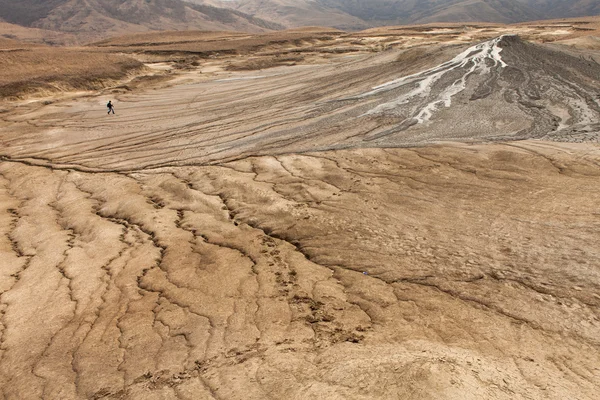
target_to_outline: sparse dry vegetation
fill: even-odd
[[[5,50],[0,53],[0,69],[2,73],[0,77],[0,98],[17,98],[27,95],[49,92],[71,90],[93,90],[105,87],[108,83],[123,79],[133,72],[143,68],[143,64],[129,57],[118,55],[70,49],[44,48],[36,48],[34,49],[21,49]]]

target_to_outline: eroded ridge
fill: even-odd
[[[38,167],[12,161],[0,164],[0,391],[2,398],[127,399],[404,398],[594,399],[600,388],[600,278],[597,267],[600,251],[597,241],[600,164],[598,148],[524,141],[514,144],[396,149],[366,149],[296,155],[256,157],[215,166],[165,168],[127,173],[96,173]]]

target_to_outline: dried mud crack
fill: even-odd
[[[361,149],[301,155],[250,158],[219,166],[169,168],[128,174],[70,172],[14,163],[3,163],[4,251],[6,286],[2,293],[2,390],[5,398],[127,398],[176,397],[236,398],[242,392],[249,398],[296,396],[308,392],[311,397],[356,395],[417,398],[452,397],[467,390],[474,396],[553,398],[576,394],[578,398],[593,398],[597,385],[600,288],[594,261],[600,256],[596,240],[600,219],[593,209],[600,196],[598,154],[580,148],[521,141],[520,148],[504,145],[462,145],[413,149]]]
[[[207,81],[127,95],[114,118],[94,114],[98,97],[11,112],[0,125],[3,157],[0,166],[0,397],[8,399],[283,399],[455,399],[595,399],[600,387],[600,212],[600,155],[595,124],[600,108],[593,95],[600,66],[561,49],[530,44],[514,37],[504,37],[470,46],[442,46],[421,65],[411,64],[400,50],[340,62],[337,66],[297,66],[270,70],[261,78],[243,73],[238,81]]]

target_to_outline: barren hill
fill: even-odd
[[[570,1],[556,0],[518,0],[521,2],[535,9],[544,10],[544,15],[548,18],[558,18],[600,15],[600,3],[596,0],[574,0]]]
[[[40,43],[51,45],[67,45],[76,43],[77,39],[75,35],[67,33],[47,30],[27,27],[15,24],[4,22],[0,22],[0,37],[19,40],[27,42]]]
[[[73,33],[90,38],[113,36],[119,33],[151,30],[182,29],[259,31],[282,28],[278,24],[262,20],[234,10],[218,8],[214,6],[188,3],[178,0],[150,0],[142,2],[131,0],[122,1],[112,0],[54,0],[50,1],[26,0],[16,2],[9,0],[0,0],[0,18],[8,22],[26,26]]]
[[[425,2],[412,0],[387,0],[365,1],[341,0],[319,0],[319,3],[334,8],[343,10],[351,15],[358,17],[373,24],[398,24],[432,22],[498,22],[505,23],[539,19],[543,14],[534,11],[515,0],[437,0]]]
[[[428,1],[402,0],[303,0],[294,2],[283,0],[242,0],[238,1],[223,1],[215,4],[225,7],[232,7],[256,16],[281,23],[288,26],[312,25],[317,24],[336,27],[343,29],[362,29],[365,25],[372,26],[391,25],[436,22],[487,22],[510,23],[551,18],[597,15],[600,11],[597,1],[581,0],[571,2],[548,0],[432,0]]]
[[[522,4],[517,0],[467,0],[463,1],[446,3],[442,2],[432,10],[423,11],[410,15],[411,22],[421,23],[434,22],[467,22],[471,21],[484,22],[510,23],[535,20],[544,18],[545,14],[542,10],[532,8]]]

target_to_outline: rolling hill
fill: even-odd
[[[58,31],[75,33],[87,39],[99,38],[130,32],[154,30],[176,30],[191,29],[214,30],[235,30],[257,32],[283,28],[278,24],[265,21],[236,10],[220,8],[205,4],[196,4],[186,3],[180,0],[147,0],[143,1],[131,0],[23,0],[16,2],[9,0],[0,0],[0,18],[6,22],[23,26]]]
[[[457,22],[461,21],[474,22],[487,22],[510,23],[528,21],[544,18],[544,14],[534,9],[528,7],[515,0],[466,0],[464,1],[442,4],[424,13],[414,14],[413,18],[417,17],[418,19],[412,22],[420,23],[437,22]]]
[[[211,0],[211,4],[226,8],[230,7],[234,9],[266,20],[275,21],[288,27],[313,26],[328,26],[346,30],[364,29],[373,26],[364,20],[360,14],[354,15],[336,3],[329,4],[325,1],[303,0],[257,0],[225,1]],[[206,3],[207,0],[188,0],[194,3]]]
[[[372,1],[346,0],[319,0],[321,4],[327,5],[333,8],[344,10],[351,15],[376,24],[387,23],[453,22],[460,21],[503,22],[517,22],[539,18],[541,15],[515,0],[430,0],[426,1],[406,0],[376,0]]]
[[[284,0],[244,0],[213,2],[223,7],[229,7],[265,19],[278,22],[289,27],[316,24],[330,26],[342,29],[362,29],[365,25],[372,26],[442,22],[488,22],[511,23],[552,18],[571,17],[600,14],[600,4],[594,0],[577,0],[573,2],[567,2],[560,0],[390,0],[303,0],[296,1]],[[207,0],[194,0],[200,2]]]
[[[600,15],[600,2],[596,0],[574,0],[570,1],[558,0],[519,0],[520,2],[540,11],[544,10],[544,15],[548,18],[561,18],[587,16]]]
[[[100,39],[122,34],[155,30],[230,30],[250,32],[258,32],[305,26],[322,26],[348,30],[360,30],[376,26],[449,22],[483,22],[512,23],[553,18],[574,17],[600,14],[600,3],[595,0],[576,0],[568,3],[561,0],[352,0],[121,0],[24,0],[17,2],[10,0],[0,0],[0,22],[64,33],[76,34],[80,41]]]

